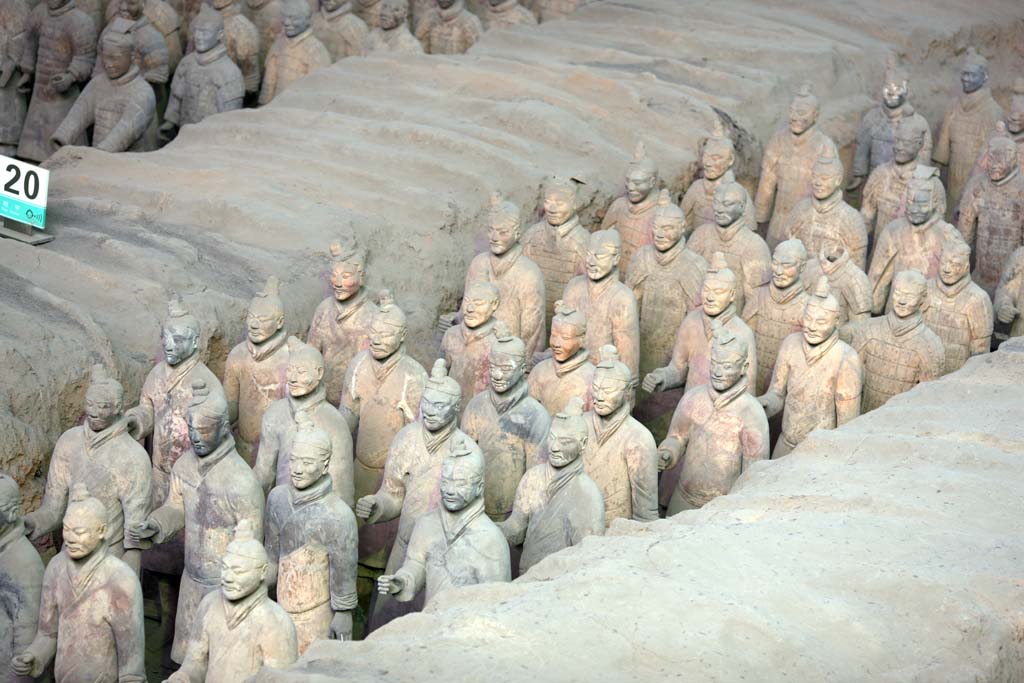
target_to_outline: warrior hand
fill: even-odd
[[[161,140],[170,141],[174,136],[177,126],[172,122],[165,122],[160,127],[158,132]]]
[[[646,375],[642,383],[642,388],[645,392],[652,393],[663,391],[665,381],[661,367]]]
[[[341,611],[335,613],[332,619],[329,630],[329,638],[335,640],[352,640],[352,613],[349,611]]]
[[[673,437],[668,437],[659,446],[657,451],[658,459],[658,466],[659,472],[670,469],[675,466],[677,459],[677,454],[681,449],[681,445],[677,439]]]
[[[52,136],[50,140],[51,145],[58,149],[66,145],[67,143],[66,141],[56,136]]]
[[[30,653],[26,652],[12,658],[11,663],[11,668],[16,675],[23,676],[32,676],[32,672],[35,665],[35,656]]]
[[[65,93],[75,82],[75,78],[70,72],[66,72],[53,78],[52,84],[55,90],[59,93]]]
[[[1001,323],[1008,324],[1012,323],[1019,313],[1018,309],[1011,302],[1005,302],[998,308],[997,315],[998,319]]]
[[[396,594],[402,591],[405,586],[405,579],[397,575],[382,575],[377,579],[378,589],[378,593],[382,595]]]
[[[142,431],[142,423],[133,409],[129,409],[125,414],[127,433],[135,440],[141,440],[143,436]]]
[[[128,527],[127,532],[129,537],[133,542],[138,543],[146,539],[149,539],[157,535],[159,528],[154,522],[149,520],[134,524]]]
[[[442,335],[458,321],[459,312],[450,312],[441,314],[438,319],[436,329]]]
[[[375,495],[369,495],[361,498],[356,502],[355,512],[357,517],[364,520],[368,523],[374,523],[380,515],[380,507],[376,499]]]
[[[6,87],[14,73],[15,67],[15,63],[10,59],[0,60],[0,88]]]
[[[31,537],[35,530],[35,524],[34,520],[31,515],[27,515],[22,518],[26,537]]]
[[[31,93],[33,76],[31,73],[24,73],[19,80],[16,87],[19,94],[27,95]]]
[[[864,176],[853,176],[850,181],[847,185],[845,189],[848,192],[854,192],[858,190],[862,184],[864,180]]]

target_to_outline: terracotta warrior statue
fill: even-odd
[[[1024,336],[1024,317],[1020,314],[1024,307],[1024,245],[1015,250],[1007,260],[994,298],[994,311],[999,322],[1011,326],[1009,337]]]
[[[538,23],[536,18],[531,11],[522,5],[519,0],[486,0],[482,5],[481,21],[485,30],[497,29],[520,25],[534,25]]]
[[[647,156],[645,145],[641,142],[636,145],[634,157],[625,174],[625,193],[614,200],[607,210],[601,225],[602,230],[615,229],[622,238],[621,263],[628,266],[636,252],[642,247],[651,243],[654,217],[659,195],[659,174],[655,163]]]
[[[96,58],[97,28],[92,18],[75,5],[75,0],[47,0],[34,6],[30,14],[19,65],[21,73],[17,88],[20,93],[31,96],[18,147],[18,156],[29,161],[38,162],[45,160],[57,150],[51,139],[79,96],[81,86],[91,76]],[[67,143],[86,145],[84,128],[80,135]]]
[[[441,352],[450,376],[461,386],[463,396],[472,397],[488,387],[488,356],[495,337],[495,313],[500,304],[500,291],[493,283],[478,280],[467,284],[461,308],[462,321],[445,332],[441,344]]]
[[[460,422],[460,428],[479,445],[485,456],[485,511],[492,520],[499,521],[506,519],[511,511],[517,487],[526,470],[541,461],[543,444],[547,434],[551,418],[543,406],[528,394],[526,375],[527,351],[524,343],[499,322],[488,358],[489,388],[470,399]]]
[[[545,320],[550,321],[554,314],[554,302],[562,299],[562,294],[568,282],[575,276],[584,274],[584,269],[589,233],[580,223],[577,213],[577,191],[574,182],[567,179],[551,178],[545,183],[543,204],[544,218],[529,229],[525,234],[522,241],[525,255],[539,266],[544,277],[546,300]]]
[[[540,22],[550,21],[566,17],[578,8],[586,4],[590,0],[528,0],[527,6],[531,9]]]
[[[519,208],[515,204],[503,200],[496,192],[491,200],[488,215],[489,253],[477,254],[470,263],[465,280],[467,290],[471,281],[482,280],[493,283],[499,290],[499,305],[493,317],[505,324],[512,334],[522,339],[526,345],[529,369],[534,365],[534,355],[543,348],[542,341],[545,330],[545,291],[544,277],[536,263],[524,254],[520,241],[521,225]],[[438,326],[444,331],[458,320],[458,313],[442,315]]]
[[[333,242],[330,246],[332,264],[329,280],[333,295],[323,300],[314,312],[307,336],[307,343],[323,355],[325,366],[325,384],[328,400],[332,405],[338,405],[347,368],[351,360],[360,352],[369,347],[368,329],[377,313],[377,305],[371,301],[364,284],[367,255],[353,240]]]
[[[397,54],[423,54],[422,44],[412,35],[407,21],[408,17],[408,3],[403,0],[378,0],[380,6],[379,25],[370,29],[367,39],[368,48],[369,52],[389,52]],[[355,0],[357,5],[361,0]]]
[[[903,118],[895,128],[892,156],[891,160],[876,167],[872,170],[862,193],[861,215],[864,220],[871,242],[876,244],[882,231],[890,222],[905,215],[906,209],[907,186],[916,173],[922,175],[929,168],[926,162],[921,161],[920,156],[930,135],[927,123],[922,123],[917,116],[911,118]],[[942,200],[941,214],[945,212],[945,190],[938,176],[933,177],[934,190],[940,193]]]
[[[171,77],[170,58],[167,46],[162,33],[155,28],[143,10],[144,0],[111,0],[110,5],[117,5],[117,10],[100,34],[100,46],[102,46],[104,36],[110,32],[121,33],[129,37],[134,47],[132,54],[132,61],[138,69],[142,78],[152,86],[154,92],[163,91]],[[97,60],[93,72],[93,78],[104,72],[101,53],[101,59]]]
[[[111,554],[107,545],[107,509],[103,502],[90,496],[84,485],[77,482],[71,494],[71,499],[63,518],[64,547],[48,564],[43,577],[38,628],[30,645],[11,660],[11,671],[20,676],[41,677],[52,661],[55,683],[75,683],[87,681],[117,681],[121,683],[145,683],[143,602],[141,587],[135,572],[120,559]]]
[[[331,57],[326,48],[313,33],[311,26],[311,9],[307,0],[284,0],[282,12],[282,31],[275,39],[267,54],[263,78],[258,100],[260,106],[267,104],[292,83],[312,72],[331,64]]]
[[[27,679],[20,676],[14,672],[12,658],[26,649],[32,642],[37,630],[44,570],[43,564],[38,552],[25,536],[26,532],[21,512],[21,498],[17,482],[8,475],[0,473],[0,583],[4,588],[4,605],[0,612],[0,683],[27,683]]]
[[[380,488],[376,493],[359,499],[355,508],[356,517],[371,525],[399,518],[398,533],[387,562],[385,574],[394,574],[405,562],[406,553],[416,520],[437,507],[439,500],[438,484],[443,460],[451,448],[451,440],[469,438],[456,426],[462,394],[459,384],[446,373],[444,359],[438,359],[434,364],[419,407],[419,419],[400,430],[391,443]],[[399,615],[400,611],[386,601],[377,600],[375,617],[382,622]]]
[[[774,459],[786,455],[804,440],[808,434],[816,429],[834,429],[860,415],[863,369],[859,356],[839,335],[841,304],[831,291],[828,277],[821,276],[808,296],[802,313],[801,330],[790,334],[782,343],[768,389],[757,398],[769,419],[782,412],[782,431],[772,454]]]
[[[151,513],[147,520],[129,529],[128,536],[134,543],[149,539],[160,544],[174,537],[182,528],[185,532],[184,567],[179,594],[171,659],[179,664],[183,662],[192,641],[201,638],[201,629],[194,625],[204,596],[216,590],[221,582],[221,560],[234,529],[243,520],[249,521],[256,536],[262,538],[265,495],[257,478],[235,449],[231,434],[227,403],[218,385],[210,388],[201,380],[194,380],[192,387],[192,399],[186,416],[191,449],[175,463],[171,473],[170,493],[162,505]]]
[[[407,321],[405,313],[395,304],[388,290],[381,293],[379,309],[370,326],[370,347],[356,356],[349,365],[343,386],[339,411],[346,420],[355,440],[354,483],[356,501],[377,492],[381,487],[388,450],[396,434],[403,428],[416,421],[427,377],[425,369],[406,352]],[[359,562],[371,572],[383,570],[397,531],[397,521],[362,528],[359,538]]]
[[[709,261],[716,252],[722,253],[731,269],[739,279],[739,287],[736,293],[737,310],[742,310],[747,298],[770,279],[771,254],[767,244],[754,230],[746,215],[746,208],[749,203],[749,197],[745,189],[737,182],[722,182],[716,189],[713,202],[714,222],[699,226],[690,237],[688,243],[689,249]]]
[[[323,379],[325,368],[323,357],[319,351],[293,337],[288,337],[287,396],[271,403],[263,417],[258,451],[253,470],[264,491],[268,493],[273,486],[287,483],[289,475],[288,458],[296,431],[298,413],[304,413],[319,427],[330,435],[332,443],[332,453],[329,472],[332,478],[335,493],[347,504],[354,505],[353,456],[353,441],[348,423],[336,408],[327,402]]]
[[[653,436],[642,424],[630,415],[630,400],[636,385],[635,375],[631,369],[620,361],[615,347],[607,345],[601,348],[601,360],[596,369],[591,391],[594,408],[584,415],[588,430],[587,443],[583,456],[586,473],[592,478],[601,490],[604,501],[606,524],[619,517],[641,521],[653,521],[658,519],[658,483],[656,446]]]
[[[315,639],[352,639],[352,612],[357,602],[356,588],[358,543],[356,519],[350,507],[334,493],[329,470],[332,453],[332,442],[329,434],[315,425],[305,412],[297,416],[298,426],[289,457],[290,482],[274,488],[268,497],[266,515],[265,543],[269,564],[268,583],[277,585],[277,601],[291,617],[298,639],[298,651],[301,655]]]
[[[254,23],[244,15],[240,4],[241,0],[211,0],[212,7],[220,14],[223,20],[223,43],[229,57],[239,68],[243,77],[244,89],[246,96],[254,96],[259,92],[261,80],[260,59],[260,34]],[[190,44],[189,52],[194,48],[194,44]]]
[[[683,211],[672,203],[667,189],[660,193],[653,221],[653,243],[641,247],[630,263],[625,282],[632,289],[639,308],[640,339],[639,376],[644,377],[670,361],[677,331],[686,313],[700,307],[702,284],[708,267],[705,259],[687,248],[684,235],[686,226]],[[682,392],[678,391],[646,396],[637,406],[637,417],[654,431],[662,432]]]
[[[759,225],[768,223],[766,240],[771,249],[786,238],[785,223],[790,213],[800,200],[812,196],[811,176],[814,165],[821,156],[839,157],[835,144],[817,125],[819,114],[819,103],[809,83],[804,83],[791,103],[787,125],[776,131],[765,148],[756,196],[755,209],[756,220]]]
[[[416,521],[403,562],[395,571],[378,578],[378,589],[381,595],[394,595],[399,602],[410,602],[425,586],[425,603],[443,589],[493,582],[507,582],[512,579],[509,547],[500,529],[484,512],[485,465],[484,456],[479,447],[462,434],[451,439],[441,470],[439,493],[441,504],[423,515]]]
[[[223,384],[231,420],[235,428],[237,450],[250,466],[255,463],[263,417],[271,403],[287,396],[289,357],[284,309],[279,293],[279,280],[274,276],[269,276],[262,292],[257,293],[251,301],[246,318],[246,340],[235,346],[228,355],[225,367]],[[203,13],[200,9],[200,21]]]
[[[226,545],[219,569],[219,589],[207,593],[198,607],[191,641],[181,667],[163,683],[232,683],[249,680],[264,667],[283,669],[297,660],[296,628],[287,612],[268,597],[266,579],[273,570],[267,552],[258,538],[259,530],[246,520],[241,520],[235,529],[233,539]]]
[[[937,171],[930,167],[919,167],[907,188],[907,213],[883,228],[874,249],[868,275],[872,285],[873,311],[877,316],[882,313],[889,298],[890,285],[895,274],[903,270],[916,270],[928,278],[937,277],[942,244],[948,239],[960,239],[957,229],[942,219],[941,209],[943,197],[937,190]]]
[[[353,0],[319,0],[319,11],[315,14],[312,25],[314,34],[327,49],[333,62],[348,57],[365,55],[368,50],[368,40],[369,30],[365,22],[353,12]]]
[[[1024,75],[1016,79],[1013,85],[1013,94],[1010,99],[1010,105],[1006,117],[1006,130],[1005,135],[1013,140],[1017,147],[1019,160],[1024,160]],[[988,145],[984,145],[980,152],[964,190],[963,197],[968,197],[972,195],[976,186],[988,179]]]
[[[957,97],[947,108],[933,154],[933,161],[948,168],[948,199],[947,216],[951,217],[959,207],[963,190],[977,157],[983,148],[996,123],[1004,119],[1003,111],[993,97],[987,84],[989,76],[987,60],[972,48],[968,48],[960,73],[960,80],[963,94]]]
[[[897,129],[905,123],[910,123],[913,129],[923,128],[923,141],[915,156],[922,165],[930,162],[932,150],[932,136],[927,121],[911,107],[907,100],[909,91],[909,74],[898,62],[897,56],[893,54],[888,57],[882,88],[882,101],[864,115],[857,133],[853,169],[853,177],[847,189],[854,192],[875,169],[894,160]]]
[[[253,23],[259,34],[259,55],[261,70],[265,67],[267,56],[276,39],[283,32],[283,0],[245,0],[244,13]],[[310,10],[312,16],[312,6]]]
[[[858,211],[845,202],[842,189],[844,172],[842,163],[837,157],[825,155],[817,160],[811,171],[811,196],[800,200],[792,210],[785,222],[784,231],[786,238],[800,240],[809,253],[817,254],[820,250],[825,237],[835,237],[841,242],[856,265],[862,269],[867,267],[868,236],[863,218]]]
[[[809,260],[804,270],[803,280],[806,288],[814,287],[820,277],[826,277],[831,291],[839,306],[838,321],[840,338],[849,343],[854,325],[872,316],[872,289],[870,281],[865,273],[853,263],[844,246],[837,240],[826,237],[816,258]]]
[[[538,463],[527,470],[517,488],[512,511],[508,519],[498,524],[510,545],[523,547],[518,569],[523,573],[549,555],[579,543],[588,535],[604,535],[605,527],[604,499],[601,490],[584,470],[583,454],[587,446],[588,432],[587,423],[583,416],[583,400],[574,396],[563,410],[555,415],[547,435],[547,461]]]
[[[108,152],[138,152],[156,149],[155,121],[156,101],[152,87],[141,76],[138,68],[132,61],[133,46],[131,38],[126,34],[109,31],[102,36],[100,46],[103,71],[92,78],[51,138],[51,144],[57,148],[74,143],[92,126],[92,147]]]
[[[120,558],[138,574],[140,566],[140,545],[128,538],[126,530],[146,519],[150,511],[151,497],[151,466],[145,449],[128,434],[127,421],[123,414],[123,388],[117,380],[109,376],[101,364],[92,368],[91,381],[85,396],[85,422],[63,433],[57,442],[50,460],[44,497],[39,508],[24,517],[24,528],[34,541],[59,528],[68,504],[69,493],[75,484],[84,484],[106,508],[106,540],[110,553]]]
[[[772,277],[769,283],[759,288],[754,297],[748,301],[741,316],[754,333],[757,365],[756,394],[767,392],[781,344],[790,335],[799,331],[808,296],[804,289],[803,276],[807,259],[807,253],[802,242],[796,238],[779,243],[775,250],[772,261]]]
[[[27,104],[25,95],[18,87],[21,77],[20,64],[25,46],[30,9],[26,0],[9,0],[0,6],[0,155],[11,157],[17,155],[17,149],[26,113]]]
[[[182,42],[181,21],[179,15],[171,5],[164,0],[144,0],[141,4],[141,12],[150,23],[152,27],[158,31],[164,41],[168,56],[168,64],[169,74],[174,74],[182,58]],[[108,25],[122,10],[121,3],[116,0],[109,0],[106,4],[105,19]]]
[[[861,412],[866,413],[881,406],[894,396],[909,390],[919,383],[935,379],[941,375],[945,357],[945,351],[941,340],[924,322],[921,310],[927,299],[927,282],[924,275],[915,270],[905,270],[897,273],[894,279],[890,310],[882,317],[872,318],[854,328],[852,346],[859,354],[864,368],[863,400]]]
[[[245,91],[244,77],[229,55],[224,42],[224,20],[221,14],[204,4],[191,23],[193,51],[183,58],[172,80],[168,103],[160,133],[162,139],[172,139],[181,126],[199,122],[209,115],[242,108]]]
[[[543,405],[550,416],[563,411],[571,397],[581,397],[586,411],[591,407],[590,389],[595,368],[589,359],[590,354],[585,345],[587,322],[585,314],[557,300],[549,338],[549,345],[552,355],[538,363],[527,377],[529,394]]]
[[[367,25],[371,30],[381,26],[381,21],[385,3],[390,2],[399,2],[405,5],[407,12],[409,9],[409,4],[408,0],[354,0],[354,11]]]
[[[657,448],[658,468],[664,471],[679,467],[681,471],[667,510],[668,517],[686,510],[699,508],[718,496],[727,494],[740,475],[759,461],[769,458],[768,425],[764,410],[748,390],[747,381],[748,345],[744,340],[716,322],[714,326],[709,383],[687,391],[674,412],[668,436]]]
[[[422,17],[417,19],[415,34],[423,45],[427,54],[463,54],[481,38],[483,27],[479,19],[465,7],[464,0],[436,0],[436,6],[429,9]]]
[[[681,199],[680,205],[685,215],[685,234],[689,235],[693,229],[707,223],[713,223],[715,219],[713,204],[714,193],[722,183],[735,182],[733,170],[736,160],[736,153],[733,141],[726,133],[720,120],[716,118],[714,131],[703,143],[700,156],[700,167],[701,175],[692,182]],[[748,225],[755,226],[753,204],[749,201],[745,208],[745,216]]]
[[[925,323],[941,340],[945,350],[945,360],[942,371],[943,375],[959,370],[971,356],[988,353],[991,349],[994,320],[992,301],[987,293],[972,281],[970,270],[970,248],[960,240],[944,242],[941,253],[938,277],[929,280],[927,298],[923,314]]]
[[[988,179],[982,179],[973,187],[971,195],[963,197],[958,227],[966,242],[974,247],[976,259],[974,279],[989,295],[993,295],[1008,255],[1024,244],[1024,176],[1020,171],[1020,161],[1017,144],[1007,135],[1005,125],[1000,121],[995,135],[989,140],[986,164]]]

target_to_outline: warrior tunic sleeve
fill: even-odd
[[[406,492],[405,483],[402,477],[402,471],[404,464],[404,458],[396,450],[394,441],[387,456],[381,487],[375,496],[380,510],[378,521],[390,521],[400,515]]]
[[[658,519],[658,460],[656,444],[650,433],[645,430],[641,436],[627,448],[626,461],[631,487],[633,518],[638,521],[654,521]]]
[[[964,197],[961,203],[959,221],[957,226],[965,242],[973,248],[978,218],[982,208],[983,183],[979,183],[969,197]]]
[[[263,80],[257,103],[261,106],[265,105],[273,99],[277,89],[278,69],[277,63],[278,59],[277,52],[272,46],[267,55],[265,63]]]
[[[182,488],[183,484],[179,475],[172,469],[171,480],[168,497],[160,508],[152,512],[149,519],[159,527],[159,531],[153,540],[157,543],[164,543],[185,526],[185,515]]]
[[[164,120],[177,126],[179,126],[181,102],[185,95],[187,79],[188,79],[188,62],[179,64],[179,68],[175,72],[171,82],[170,92],[164,116]],[[227,387],[225,383],[225,391],[227,391]]]
[[[121,484],[118,493],[124,515],[124,529],[125,533],[123,543],[125,548],[142,548],[144,544],[134,543],[127,531],[137,524],[145,522],[150,512],[152,480],[152,469],[147,458],[140,448],[134,448],[135,461],[117,480]]]
[[[860,210],[862,218],[867,226],[873,226],[875,232],[885,226],[875,226],[874,225],[878,210],[878,200],[881,189],[882,179],[882,167],[878,167],[870,173],[864,187],[862,194],[862,202]]]
[[[94,124],[95,120],[96,81],[92,81],[86,86],[74,103],[57,130],[53,133],[52,138],[66,143],[77,139],[81,133]]]
[[[93,146],[98,149],[110,152],[122,152],[127,150],[143,135],[153,119],[156,107],[155,96],[151,87],[146,84],[145,89],[138,89],[137,93],[132,93],[124,108],[121,117],[103,140],[93,140]]]
[[[858,177],[862,177],[868,175],[870,162],[871,138],[871,132],[870,119],[874,110],[869,110],[867,114],[862,118],[856,137],[856,146],[853,164],[853,176]]]
[[[68,71],[77,81],[82,82],[89,78],[96,60],[97,30],[93,21],[88,16],[73,15],[75,20],[70,32],[73,57],[68,67]]]
[[[357,526],[353,514],[346,510],[342,519],[336,521],[331,537],[324,539],[328,550],[330,569],[330,595],[332,611],[346,611],[354,609],[357,603],[357,590],[356,586],[358,551]]]
[[[139,405],[129,410],[128,413],[139,421],[142,436],[148,436],[152,434],[154,428],[155,418],[155,409],[152,397],[157,392],[155,373],[151,371],[145,382],[140,397]]]
[[[996,312],[1008,306],[1017,307],[1016,298],[1016,293],[1020,291],[1021,277],[1024,272],[1024,247],[1019,247],[1010,257],[1004,267],[994,298],[994,307]]]
[[[760,178],[756,193],[755,210],[755,219],[757,223],[763,223],[770,220],[774,197],[778,183],[777,170],[777,165],[780,155],[778,137],[773,135],[763,156]]]
[[[425,584],[426,576],[427,553],[430,547],[430,530],[427,521],[429,516],[424,516],[417,521],[412,532],[403,565],[395,574],[404,580],[404,584],[400,592],[395,595],[396,600],[403,602],[410,602]]]
[[[108,616],[107,623],[113,637],[117,655],[118,683],[146,683],[144,653],[144,629],[143,600],[139,581],[127,566],[121,568],[131,575],[118,577],[112,576],[110,603],[111,612]]]
[[[204,683],[209,662],[210,642],[209,633],[206,627],[208,613],[213,601],[221,599],[219,590],[207,594],[201,602],[193,624],[193,630],[185,658],[181,665],[179,671],[185,675],[191,683]]]
[[[872,289],[872,309],[874,313],[879,314],[884,310],[888,298],[889,288],[894,275],[894,265],[897,252],[897,246],[892,236],[892,231],[887,228],[882,230],[874,250],[868,274]]]
[[[770,443],[768,436],[768,422],[766,416],[759,406],[754,405],[752,410],[748,410],[744,420],[744,426],[740,435],[740,444],[743,458],[742,471],[748,470],[756,461],[768,459],[769,455]]]
[[[265,491],[269,491],[276,483],[277,463],[282,446],[280,438],[279,430],[273,428],[274,419],[268,419],[274,409],[273,403],[265,414],[261,426],[259,447],[253,469],[257,479]]]
[[[35,6],[35,8],[30,13],[24,37],[24,45],[18,61],[18,65],[22,72],[30,74],[34,73],[38,49],[40,27],[40,23],[46,10],[45,3]]]
[[[859,355],[855,353],[848,353],[841,362],[836,378],[835,394],[836,420],[837,427],[860,415],[861,398],[863,387],[863,367]]]
[[[970,352],[972,356],[986,353],[990,350],[994,324],[993,307],[986,294],[970,300],[965,310],[970,331]]]
[[[938,140],[935,145],[932,154],[932,159],[937,163],[943,165],[948,165],[950,154],[950,132],[952,113],[955,104],[951,104],[945,113]]]
[[[59,609],[56,601],[57,591],[57,579],[56,575],[61,565],[60,561],[51,561],[44,573],[37,631],[35,637],[26,651],[34,657],[33,669],[30,675],[34,678],[39,678],[48,665],[53,661],[57,651],[57,640],[59,621]]]
[[[60,525],[67,506],[70,484],[69,444],[70,432],[65,432],[58,440],[51,459],[42,502],[39,508],[26,516],[35,526],[30,538],[34,541],[51,532]]]

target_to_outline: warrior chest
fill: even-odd
[[[37,80],[44,80],[47,88],[53,88],[49,83],[49,77],[64,72],[75,55],[72,40],[73,26],[67,20],[67,14],[60,17],[47,17],[42,23],[39,39],[39,44],[37,62]],[[43,75],[48,78],[42,79]]]
[[[888,333],[876,335],[865,347],[863,354],[865,376],[867,388],[877,392],[891,395],[905,391],[918,383],[921,367],[919,356],[916,349],[909,342],[901,342],[900,339]]]
[[[929,299],[929,305],[924,314],[925,322],[940,338],[946,346],[951,345],[961,346],[965,348],[969,345],[971,336],[969,322],[967,315],[967,307],[969,301],[961,297],[948,297],[939,293],[933,293]]]
[[[103,140],[123,117],[126,108],[130,103],[130,93],[126,91],[118,92],[111,90],[105,93],[103,97],[98,98],[96,106],[93,140]]]

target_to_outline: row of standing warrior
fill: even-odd
[[[487,29],[534,23],[567,15],[583,0],[529,0],[529,9],[516,0],[204,0],[1,0],[0,5],[0,154],[42,162],[64,144],[90,145],[108,152],[149,151],[175,136],[181,126],[196,123],[210,115],[252,104],[265,105],[294,81],[336,61],[375,52],[449,54],[465,53]]]
[[[861,211],[847,205],[835,144],[817,128],[818,102],[806,87],[793,100],[787,122],[767,145],[755,201],[733,177],[734,147],[728,136],[711,136],[701,147],[702,174],[675,205],[641,146],[626,173],[626,192],[609,206],[599,230],[588,232],[578,218],[575,183],[552,178],[544,187],[544,218],[522,233],[520,208],[495,196],[488,214],[489,251],[473,258],[459,312],[440,315],[441,355],[429,372],[405,352],[406,316],[387,290],[374,300],[363,284],[367,256],[350,237],[331,245],[330,295],[314,314],[305,342],[287,335],[275,277],[252,300],[246,321],[247,339],[230,351],[221,380],[200,360],[200,325],[180,298],[172,298],[162,330],[163,360],[147,376],[138,404],[126,410],[122,386],[97,365],[86,393],[85,423],[62,434],[52,455],[42,506],[22,517],[14,479],[0,478],[0,583],[11,588],[13,642],[0,643],[0,674],[39,676],[54,658],[57,683],[98,680],[144,681],[139,566],[158,577],[177,681],[240,682],[262,666],[287,666],[316,639],[349,639],[360,597],[370,599],[370,627],[417,608],[447,587],[510,579],[554,552],[601,533],[617,517],[644,522],[705,505],[761,460],[784,456],[815,429],[832,429],[920,383],[950,372],[991,348],[995,318],[1021,333],[1024,197],[1018,153],[1024,127],[1024,92],[1016,91],[1006,118],[986,88],[986,62],[971,51],[960,74],[964,92],[950,107],[934,149],[927,123],[906,104],[907,78],[893,65],[887,73],[883,103],[865,116],[848,190],[864,185]],[[64,547],[45,569],[31,543],[62,525]],[[930,159],[948,166],[948,190]]]

